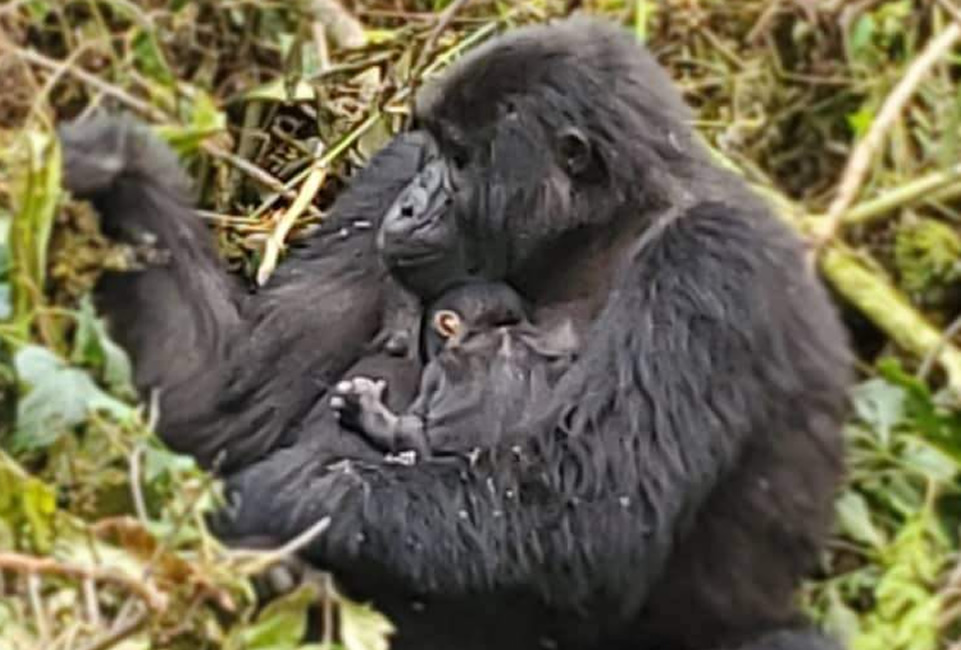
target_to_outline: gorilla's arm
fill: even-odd
[[[160,389],[160,435],[174,448],[195,455],[202,464],[229,472],[267,454],[295,431],[294,425],[361,352],[380,327],[385,293],[390,289],[373,243],[378,220],[420,166],[421,144],[414,136],[400,136],[378,155],[341,196],[325,223],[278,271],[259,295],[249,295],[220,267],[209,231],[193,213],[187,182],[172,153],[137,124],[124,119],[102,117],[62,128],[66,185],[76,196],[92,200],[107,235],[133,244],[154,243],[167,261],[138,270],[108,274],[99,281],[96,293],[99,309],[108,317],[113,335],[133,358],[138,389]]]
[[[66,187],[77,197],[89,199],[101,217],[101,228],[107,236],[129,244],[156,247],[162,260],[125,272],[104,274],[95,292],[99,309],[109,317],[112,334],[132,357],[139,389],[155,388],[161,391],[162,429],[171,432],[173,447],[190,448],[175,435],[212,407],[224,380],[219,362],[248,330],[241,313],[243,291],[219,266],[208,231],[192,211],[188,182],[172,152],[149,136],[142,126],[128,119],[99,116],[93,120],[70,124],[61,129]]]
[[[517,590],[563,607],[586,607],[625,613],[640,606],[680,535],[688,529],[701,503],[752,446],[781,444],[793,436],[804,436],[812,446],[835,435],[839,404],[835,329],[823,326],[833,322],[818,288],[807,279],[793,238],[767,215],[737,214],[717,205],[703,205],[655,230],[632,254],[608,306],[586,339],[582,359],[559,384],[552,425],[530,432],[530,439],[461,463],[427,461],[410,467],[358,463],[342,471],[326,473],[286,450],[240,476],[234,486],[245,499],[222,530],[230,537],[272,529],[284,538],[294,535],[324,516],[332,516],[332,526],[306,553],[308,559],[343,576],[382,580],[414,593],[460,594]]]

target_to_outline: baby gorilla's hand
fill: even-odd
[[[386,388],[386,381],[359,376],[340,382],[335,388],[335,394],[331,399],[331,405],[343,425],[365,435],[374,443],[386,451],[392,450],[398,417],[385,405],[383,399]]]

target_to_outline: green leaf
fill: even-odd
[[[395,629],[389,620],[377,611],[366,605],[355,603],[345,598],[338,600],[340,615],[340,626],[342,642],[347,650],[389,650],[389,638]]]
[[[937,404],[926,384],[912,375],[905,372],[896,360],[886,359],[878,363],[879,373],[888,381],[905,391],[905,408],[907,417],[915,432],[961,467],[961,414],[956,410]]]
[[[144,455],[144,480],[149,484],[153,483],[162,476],[168,474],[172,475],[181,472],[186,472],[196,470],[197,466],[193,458],[184,454],[178,454],[157,445],[150,445],[145,448]]]
[[[187,125],[163,125],[156,127],[157,134],[161,137],[181,156],[195,152],[208,137],[215,135],[225,130],[226,126],[226,115],[217,105],[215,101],[209,94],[198,88],[191,88],[190,93],[193,101],[189,104],[185,118]]]
[[[894,427],[903,420],[905,409],[905,392],[903,388],[893,385],[879,378],[866,381],[853,389],[852,394],[855,412],[860,420],[869,426],[877,433],[882,445],[886,447],[890,444],[891,434]]]
[[[828,597],[829,605],[824,617],[824,624],[828,632],[835,636],[845,648],[850,644],[851,640],[857,637],[860,631],[859,619],[857,615],[844,601],[839,593],[836,585],[829,586]]]
[[[836,509],[840,528],[846,535],[855,540],[866,544],[876,549],[884,548],[886,541],[883,532],[876,527],[873,521],[869,507],[863,496],[856,492],[847,491],[836,501]]]
[[[47,349],[33,345],[21,348],[15,358],[15,367],[21,380],[30,386],[29,392],[18,403],[18,426],[13,438],[14,447],[21,449],[39,448],[49,446],[72,427],[82,423],[93,411],[104,411],[119,419],[131,418],[135,412],[133,408],[103,392],[84,371],[71,367]]]
[[[28,131],[20,135],[21,147],[14,149],[16,159],[7,160],[13,181],[11,196],[14,206],[14,216],[9,237],[12,262],[17,271],[13,284],[14,311],[20,328],[25,331],[34,308],[43,300],[36,288],[45,286],[47,263],[47,248],[61,192],[61,152],[56,140],[39,132]]]
[[[877,29],[877,22],[872,14],[866,13],[859,18],[855,23],[849,36],[848,44],[852,54],[856,59],[860,59],[866,55],[871,47],[873,39]]]
[[[865,135],[869,129],[875,117],[875,110],[865,105],[857,111],[846,116],[846,120],[854,135],[855,139],[859,139]]]
[[[138,29],[132,41],[132,50],[136,64],[146,75],[165,85],[173,84],[175,77],[167,64],[166,59],[154,33]]]
[[[308,583],[282,597],[273,601],[262,610],[253,624],[233,631],[225,644],[225,650],[297,650],[302,647],[301,643],[306,629],[308,607],[316,601],[317,595],[315,589]]]
[[[124,350],[110,338],[104,320],[97,317],[90,295],[85,295],[81,302],[77,320],[77,329],[71,362],[80,365],[88,365],[101,370],[103,379],[111,391],[133,397],[135,393],[132,381],[132,366]]]
[[[916,438],[907,441],[900,454],[900,458],[904,465],[929,480],[946,485],[952,484],[958,475],[961,466],[947,454],[943,453],[940,449],[923,439]]]
[[[51,548],[53,541],[54,514],[56,510],[56,494],[53,488],[42,481],[27,474],[12,458],[0,451],[0,521],[8,523],[11,530],[25,532],[28,536],[32,547],[41,552],[46,552]]]

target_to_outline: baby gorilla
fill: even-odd
[[[541,332],[530,323],[521,297],[505,283],[473,282],[446,291],[425,310],[420,345],[426,361],[417,398],[405,414],[395,414],[383,402],[386,381],[360,376],[340,382],[331,403],[342,423],[367,437],[374,445],[391,454],[414,453],[418,458],[467,453],[477,446],[493,444],[507,430],[517,431],[531,404],[545,403],[551,388],[573,361],[578,343],[570,323]]]

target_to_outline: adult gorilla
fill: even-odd
[[[409,467],[368,460],[330,470],[325,452],[307,453],[324,431],[249,467],[230,480],[238,501],[219,523],[223,534],[240,537],[269,533],[286,540],[328,514],[332,525],[303,555],[382,607],[400,627],[394,648],[823,648],[831,645],[798,621],[791,595],[817,558],[842,466],[840,428],[849,373],[842,331],[823,291],[806,273],[798,240],[733,177],[713,166],[684,123],[688,113],[663,73],[624,31],[579,19],[517,31],[474,52],[420,99],[416,120],[431,144],[405,170],[444,167],[445,183],[414,182],[432,190],[425,204],[403,195],[401,215],[431,226],[441,213],[464,234],[466,268],[491,280],[508,280],[533,302],[538,321],[574,315],[584,349],[548,404],[532,404],[531,424],[476,458],[428,460]],[[178,377],[206,402],[190,406],[201,423],[244,424],[220,434],[216,444],[252,439],[286,414],[240,401],[217,405],[218,388],[234,377],[247,387],[278,372],[290,391],[298,374],[320,367],[325,382],[361,352],[352,330],[376,326],[384,291],[364,289],[381,277],[372,235],[353,233],[345,241],[355,258],[326,243],[288,264],[287,276],[253,310],[256,317],[208,318],[178,343],[217,367],[219,385]],[[254,349],[274,346],[275,330],[258,324],[274,317],[303,333],[286,344],[321,348],[291,370],[265,355],[239,360],[230,346],[253,327]],[[354,201],[369,194],[367,219],[404,185],[397,174],[363,176],[350,190]],[[392,255],[389,236],[383,254],[414,290],[447,260]],[[142,297],[135,333],[180,325],[169,313],[172,296]],[[294,302],[284,285],[323,264],[329,267],[311,278],[325,299]],[[212,448],[207,427],[164,431],[184,448]],[[211,285],[196,285],[176,297],[192,307],[226,293]],[[196,246],[197,228],[179,233],[179,245]],[[257,399],[278,400],[275,381]],[[173,270],[209,254],[174,259]],[[247,410],[255,408],[264,416],[252,424]],[[208,261],[202,277],[219,277]],[[354,215],[341,209],[337,225]],[[325,324],[309,331],[309,318]]]

